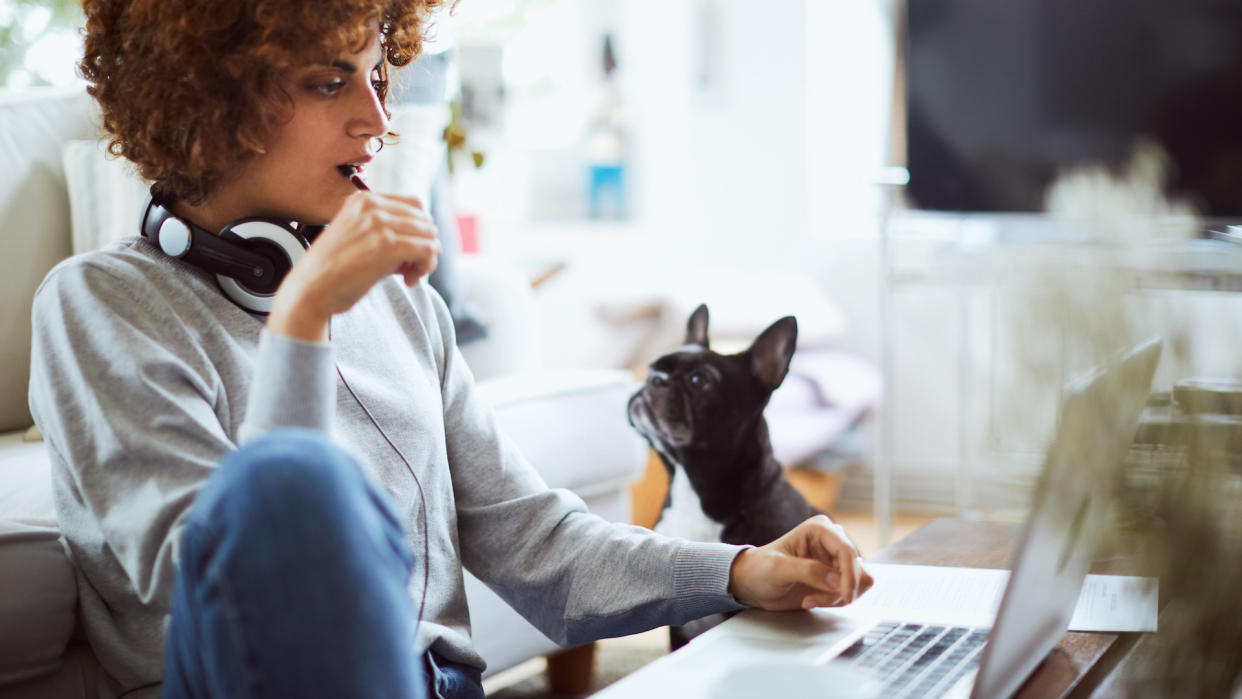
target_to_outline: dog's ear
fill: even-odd
[[[762,332],[747,351],[751,359],[752,371],[765,387],[773,390],[781,384],[787,372],[796,346],[797,328],[796,319],[792,316],[787,316],[774,323]]]
[[[692,314],[687,324],[687,331],[685,344],[701,345],[704,349],[709,349],[708,338],[708,321],[709,317],[707,305],[701,303]]]

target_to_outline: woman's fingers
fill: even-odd
[[[400,274],[407,286],[414,286],[420,278],[430,275],[436,269],[438,257],[441,251],[441,246],[438,239],[404,239],[396,245],[395,252],[398,263],[392,273]]]
[[[801,604],[802,609],[811,609],[817,607],[827,607],[840,606],[845,603],[843,599],[839,594],[818,593],[804,597]]]
[[[406,198],[371,194],[369,201],[361,205],[366,209],[361,217],[365,223],[359,233],[364,238],[377,236],[379,253],[383,259],[389,263],[396,262],[390,273],[400,274],[407,286],[414,286],[420,278],[431,274],[435,269],[442,249],[438,236],[438,230],[426,212],[416,206],[422,203],[412,197]]]
[[[835,595],[839,592],[833,580],[836,575],[832,568],[817,560],[800,558],[788,558],[785,563],[790,567],[794,580],[806,586],[824,593],[831,593]]]
[[[847,604],[856,598],[858,576],[856,565],[856,552],[852,544],[845,535],[842,527],[823,515],[819,515],[808,521],[811,540],[807,548],[812,555],[832,567],[836,573],[841,597]]]
[[[363,230],[359,232],[359,237],[365,238],[378,235],[384,237],[438,240],[438,230],[430,219],[422,215],[409,215],[404,212],[378,210],[368,212],[364,219]]]
[[[435,270],[441,249],[436,226],[417,197],[400,197],[360,191],[352,194],[303,258],[294,267],[278,295],[288,299],[286,304],[300,314],[323,318],[348,310],[380,280],[392,274],[400,274],[408,286],[414,286],[419,279]]]
[[[416,229],[423,233],[429,232],[436,233],[436,225],[416,197],[402,197],[359,191],[352,195],[337,217],[343,225],[339,227],[352,231],[356,235],[365,233],[376,228],[410,226],[412,230]]]
[[[422,199],[416,196],[409,195],[389,194],[379,195],[388,200],[398,202],[406,206],[426,212],[426,207]]]
[[[839,573],[841,594],[846,603],[853,602],[856,597],[858,572],[855,565],[856,561],[852,549],[848,549],[837,554],[836,567]]]

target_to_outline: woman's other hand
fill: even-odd
[[[400,273],[408,287],[435,270],[441,249],[437,229],[418,198],[359,191],[348,199],[307,252],[292,268],[279,287],[267,323],[270,332],[310,341],[325,340],[330,317],[349,309],[379,281],[388,275]]]

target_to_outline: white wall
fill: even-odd
[[[492,161],[495,197],[483,197],[487,247],[506,255],[538,260],[570,259],[569,275],[580,274],[613,297],[657,295],[676,269],[727,268],[809,274],[848,321],[841,345],[870,357],[876,357],[877,254],[879,190],[872,181],[883,161],[891,85],[891,38],[885,27],[887,3],[846,0],[780,0],[760,6],[738,0],[698,0],[670,3],[647,0],[614,2],[608,20],[601,20],[585,2],[579,18],[587,35],[610,22],[617,28],[619,73],[633,129],[635,149],[632,171],[634,218],[623,225],[538,220],[537,216],[496,205],[532,179],[532,166],[506,169],[506,161],[557,162],[566,156],[530,148],[498,149]],[[568,338],[561,344],[593,349],[551,357],[552,361],[586,364],[601,341]],[[572,48],[551,48],[562,62],[595,60],[578,36],[567,41]],[[589,309],[577,309],[575,324],[555,323],[561,334],[591,319]],[[556,304],[558,320],[567,316],[573,302]],[[570,84],[579,70],[568,67],[563,83]],[[513,140],[530,144],[528,133]]]
[[[533,5],[525,28],[509,37],[506,62],[523,65],[522,84],[513,92],[509,123],[492,150],[494,174],[487,187],[483,212],[499,231],[545,222],[554,206],[511,203],[513,190],[548,196],[550,190],[530,191],[551,167],[572,171],[575,129],[580,129],[599,57],[595,39],[605,26],[616,29],[620,83],[630,120],[634,146],[631,176],[635,229],[658,231],[671,240],[691,240],[718,248],[712,253],[777,266],[813,267],[801,247],[814,238],[875,237],[880,193],[873,180],[885,159],[893,52],[888,3],[883,0],[779,0],[761,5],[735,0],[580,2],[557,0]],[[559,196],[578,197],[572,175],[562,175]]]

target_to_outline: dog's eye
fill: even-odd
[[[705,389],[710,383],[709,378],[704,374],[696,372],[690,375],[689,380],[692,386],[698,389]]]

